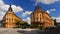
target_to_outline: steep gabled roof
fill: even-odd
[[[20,18],[16,15],[15,14],[12,9],[11,6],[11,4],[8,10],[4,16],[3,19],[4,21],[4,18],[8,12],[12,12],[12,14],[16,16],[18,18],[22,20],[21,18]]]
[[[11,4],[8,10],[9,11],[13,11],[11,7]]]

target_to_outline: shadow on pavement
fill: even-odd
[[[54,31],[50,30],[52,31],[47,31],[35,30],[27,31],[21,30],[17,30],[17,32],[24,34],[60,34],[60,31]]]

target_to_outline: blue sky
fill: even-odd
[[[21,6],[24,10],[23,12],[28,11],[34,11],[35,6],[34,5],[35,2],[31,0],[3,0],[5,4],[10,4],[8,5],[12,4],[17,6]],[[59,10],[60,12],[60,7],[59,9],[60,5],[60,1],[59,1],[57,2],[56,2],[49,4],[38,3],[37,5],[41,6],[41,9],[44,11],[52,9],[56,9],[56,11],[54,13],[53,11],[49,14],[52,16],[59,16],[60,14]]]
[[[17,7],[18,6],[24,10],[20,11],[22,10],[18,11],[16,9],[17,13],[16,11],[15,14],[24,20],[30,19],[29,16],[30,18],[30,13],[32,13],[37,5],[39,5],[41,7],[42,11],[44,11],[48,12],[51,17],[55,18],[56,17],[60,17],[60,0],[1,0],[4,4],[5,5],[13,5]]]

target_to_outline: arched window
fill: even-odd
[[[35,13],[35,22],[37,22],[38,18],[37,20],[38,16],[37,13],[36,15]]]

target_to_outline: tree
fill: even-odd
[[[20,28],[20,21],[16,20],[15,24],[16,26],[14,27],[19,28]]]
[[[39,27],[41,31],[43,29],[43,25],[41,25]]]
[[[0,26],[2,26],[3,22],[1,20],[0,22]]]
[[[54,21],[54,25],[56,25],[56,18]]]
[[[57,27],[59,27],[56,21],[56,18],[54,21],[54,25]]]
[[[2,21],[0,21],[0,26],[2,26]]]
[[[22,28],[28,28],[30,26],[27,22],[24,22],[23,26],[22,24]]]
[[[55,18],[54,23],[55,27],[56,25],[58,32],[60,29],[60,27],[57,23]]]
[[[38,24],[33,24],[32,23],[31,28],[38,28]]]

